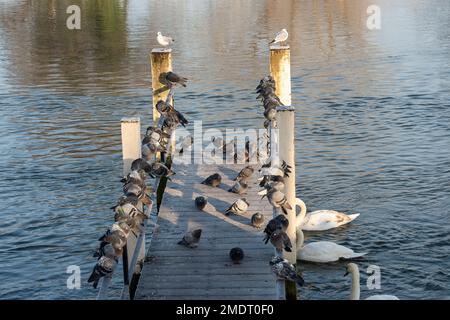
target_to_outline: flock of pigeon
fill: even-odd
[[[264,216],[258,211],[251,216],[251,225],[257,229],[264,228],[264,242],[272,244],[279,254],[269,261],[273,272],[278,278],[294,281],[300,285],[304,284],[303,278],[297,273],[294,266],[280,256],[284,250],[291,253],[293,246],[286,232],[289,222],[286,217],[288,210],[292,209],[283,192],[285,185],[284,180],[291,172],[291,166],[283,161],[280,166],[268,160],[259,170],[259,185],[263,189],[257,193],[267,198],[268,202],[277,210],[283,212],[266,223]],[[265,107],[266,127],[276,118],[277,107],[283,105],[275,93],[275,84],[272,77],[268,76],[261,80],[257,88],[258,97]],[[247,165],[234,177],[235,184],[227,191],[241,196],[247,193],[250,180],[255,171],[253,166]],[[250,205],[244,196],[234,202],[225,210],[224,215],[245,215]],[[202,229],[194,229],[186,232],[179,244],[191,248],[197,248],[201,237]],[[214,173],[200,183],[212,187],[218,187],[223,179],[219,173]],[[240,263],[244,258],[244,252],[242,248],[236,247],[230,250],[229,255],[233,263]],[[202,195],[195,199],[195,206],[200,210],[205,209],[208,199]],[[213,138],[215,143],[216,151],[224,150],[224,157],[227,149],[231,149],[232,146]],[[249,149],[248,142],[245,149]]]
[[[142,157],[132,161],[130,173],[122,179],[124,195],[120,197],[117,203],[112,207],[115,223],[99,238],[100,244],[94,255],[98,260],[88,280],[89,283],[93,283],[93,287],[97,288],[100,278],[112,274],[125,248],[128,236],[132,233],[137,237],[143,231],[144,221],[149,218],[143,207],[153,205],[149,195],[154,192],[156,188],[148,187],[146,181],[147,177],[157,179],[163,177],[169,177],[176,174],[156,157],[157,153],[167,152],[172,131],[179,125],[185,126],[188,122],[185,117],[169,103],[173,88],[178,85],[186,86],[187,79],[179,76],[172,72],[163,73],[159,81],[168,87],[169,91],[166,101],[162,100],[157,102],[156,107],[161,115],[160,123],[156,126],[151,126],[147,128],[145,136],[142,142]]]

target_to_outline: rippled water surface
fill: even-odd
[[[94,262],[91,256],[98,237],[112,221],[109,207],[121,193],[118,181],[121,171],[120,117],[139,115],[145,125],[151,120],[149,52],[156,45],[155,34],[159,29],[176,37],[173,58],[174,70],[189,77],[189,87],[177,92],[176,105],[192,120],[203,120],[204,127],[260,127],[263,117],[252,92],[259,79],[268,72],[267,39],[284,26],[290,31],[293,102],[296,108],[296,138],[297,192],[312,209],[335,209],[362,214],[353,224],[327,233],[307,235],[307,241],[327,239],[370,253],[360,264],[363,286],[367,277],[366,268],[372,264],[380,266],[382,273],[380,293],[394,294],[403,299],[450,298],[450,3],[444,0],[424,1],[410,0],[268,1],[10,1],[0,0],[0,169],[2,180],[0,187],[0,299],[93,299],[97,292],[85,283]],[[321,290],[301,290],[304,299],[347,299],[349,294],[349,279],[343,278],[345,263],[322,266],[302,264],[303,276]],[[69,4],[79,4],[82,12],[82,31],[70,31],[65,28],[66,9]],[[67,290],[65,268],[72,264],[81,266],[83,284],[81,290]],[[381,7],[382,30],[371,31],[366,28],[366,9],[372,3]],[[362,297],[375,293],[362,286]],[[120,277],[116,277],[115,288],[120,290]]]

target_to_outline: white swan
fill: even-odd
[[[296,233],[297,260],[315,262],[321,263],[334,262],[340,259],[348,259],[357,258],[365,255],[368,253],[357,253],[350,249],[344,246],[328,241],[322,241],[312,242],[307,244],[303,246],[304,236],[301,228],[297,228]]]
[[[350,273],[352,278],[351,287],[351,291],[350,300],[360,300],[360,278],[359,269],[357,265],[353,263],[349,263],[347,266],[347,271],[346,276],[349,272]],[[364,300],[398,300],[400,299],[395,296],[391,295],[373,295],[368,297]]]
[[[338,227],[346,224],[352,221],[357,218],[360,214],[355,214],[347,215],[343,213],[337,211],[331,210],[319,210],[311,212],[306,215],[307,209],[305,203],[300,199],[296,197],[296,206],[299,206],[301,211],[297,216],[296,223],[296,227],[301,226],[302,230],[309,231],[323,231]]]

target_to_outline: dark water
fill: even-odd
[[[176,37],[173,57],[175,70],[190,79],[188,88],[177,93],[177,106],[192,120],[203,120],[204,127],[260,127],[262,115],[252,92],[258,80],[268,72],[267,39],[284,26],[290,32],[293,102],[296,108],[297,193],[312,209],[335,209],[362,214],[353,224],[339,230],[308,236],[309,240],[328,239],[368,253],[368,258],[359,263],[361,271],[362,297],[377,293],[394,294],[403,299],[450,299],[450,3],[446,1],[216,1],[0,1],[0,169],[2,180],[0,187],[0,299],[92,299],[97,292],[85,283],[94,262],[91,256],[98,237],[113,220],[108,208],[121,193],[117,178],[121,173],[120,120],[122,116],[140,116],[145,125],[151,120],[148,52],[156,45],[155,34],[159,29]],[[345,263],[322,266],[303,264],[304,277],[322,290],[301,290],[302,299],[347,299],[349,294],[349,279],[343,278]],[[65,28],[66,6],[78,3],[82,9],[82,31],[70,31]],[[372,263],[382,269],[381,290],[374,292],[365,287],[366,269]],[[68,265],[80,265],[82,272],[82,289],[67,290],[65,272]],[[371,31],[366,28],[366,9],[372,3],[381,7],[381,30]],[[115,277],[115,290],[120,290],[120,277]]]

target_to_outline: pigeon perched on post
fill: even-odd
[[[283,215],[279,215],[269,221],[264,230],[265,236],[263,240],[266,245],[269,240],[272,233],[278,230],[286,231],[289,225],[289,220]]]
[[[235,247],[230,250],[229,255],[234,264],[238,264],[243,260],[244,256],[244,252],[241,248],[237,247]]]
[[[188,79],[184,77],[182,77],[178,75],[173,72],[169,71],[169,72],[162,74],[162,80],[163,84],[168,85],[170,88],[178,84],[184,87],[186,87],[186,83]]]
[[[238,214],[242,214],[246,213],[249,206],[249,202],[245,199],[247,198],[242,198],[237,200],[225,211],[225,215],[229,215],[231,213]]]
[[[179,245],[183,245],[190,248],[194,248],[197,247],[202,233],[202,229],[195,229],[197,230],[188,231],[186,232],[181,241],[178,242]]]
[[[251,218],[251,225],[256,228],[261,228],[265,220],[263,215],[261,213],[257,212],[258,213],[253,214]]]
[[[209,186],[216,187],[220,185],[222,177],[218,173],[214,173],[208,177],[203,181],[201,183]]]
[[[284,214],[288,214],[287,210],[292,210],[292,206],[288,203],[287,199],[284,193],[280,191],[266,186],[265,190],[258,192],[259,196],[261,194],[263,199],[266,195],[268,199],[270,204],[275,208],[281,208]]]
[[[95,266],[89,278],[88,279],[88,283],[89,283],[93,282],[93,288],[97,288],[99,280],[103,277],[112,274],[117,263],[118,262],[114,259],[106,256],[101,256],[103,257],[100,257]]]
[[[158,112],[168,118],[172,119],[175,123],[180,124],[185,127],[188,122],[188,120],[178,111],[169,103],[162,100],[159,100],[156,104],[156,108]]]
[[[299,275],[296,271],[295,267],[287,261],[287,260],[277,256],[272,258],[269,263],[271,267],[272,272],[280,279],[287,280],[295,282],[300,286],[304,286],[305,282],[301,275]]]
[[[170,169],[165,165],[159,162],[155,162],[151,164],[151,168],[149,172],[150,175],[156,177],[169,177],[175,175],[175,172]]]
[[[281,253],[283,249],[288,252],[292,252],[292,244],[288,235],[282,230],[277,229],[270,236],[270,241],[275,248]]]
[[[196,207],[200,210],[203,210],[206,206],[207,202],[207,198],[203,197],[204,196],[200,196],[195,198],[195,203]]]

